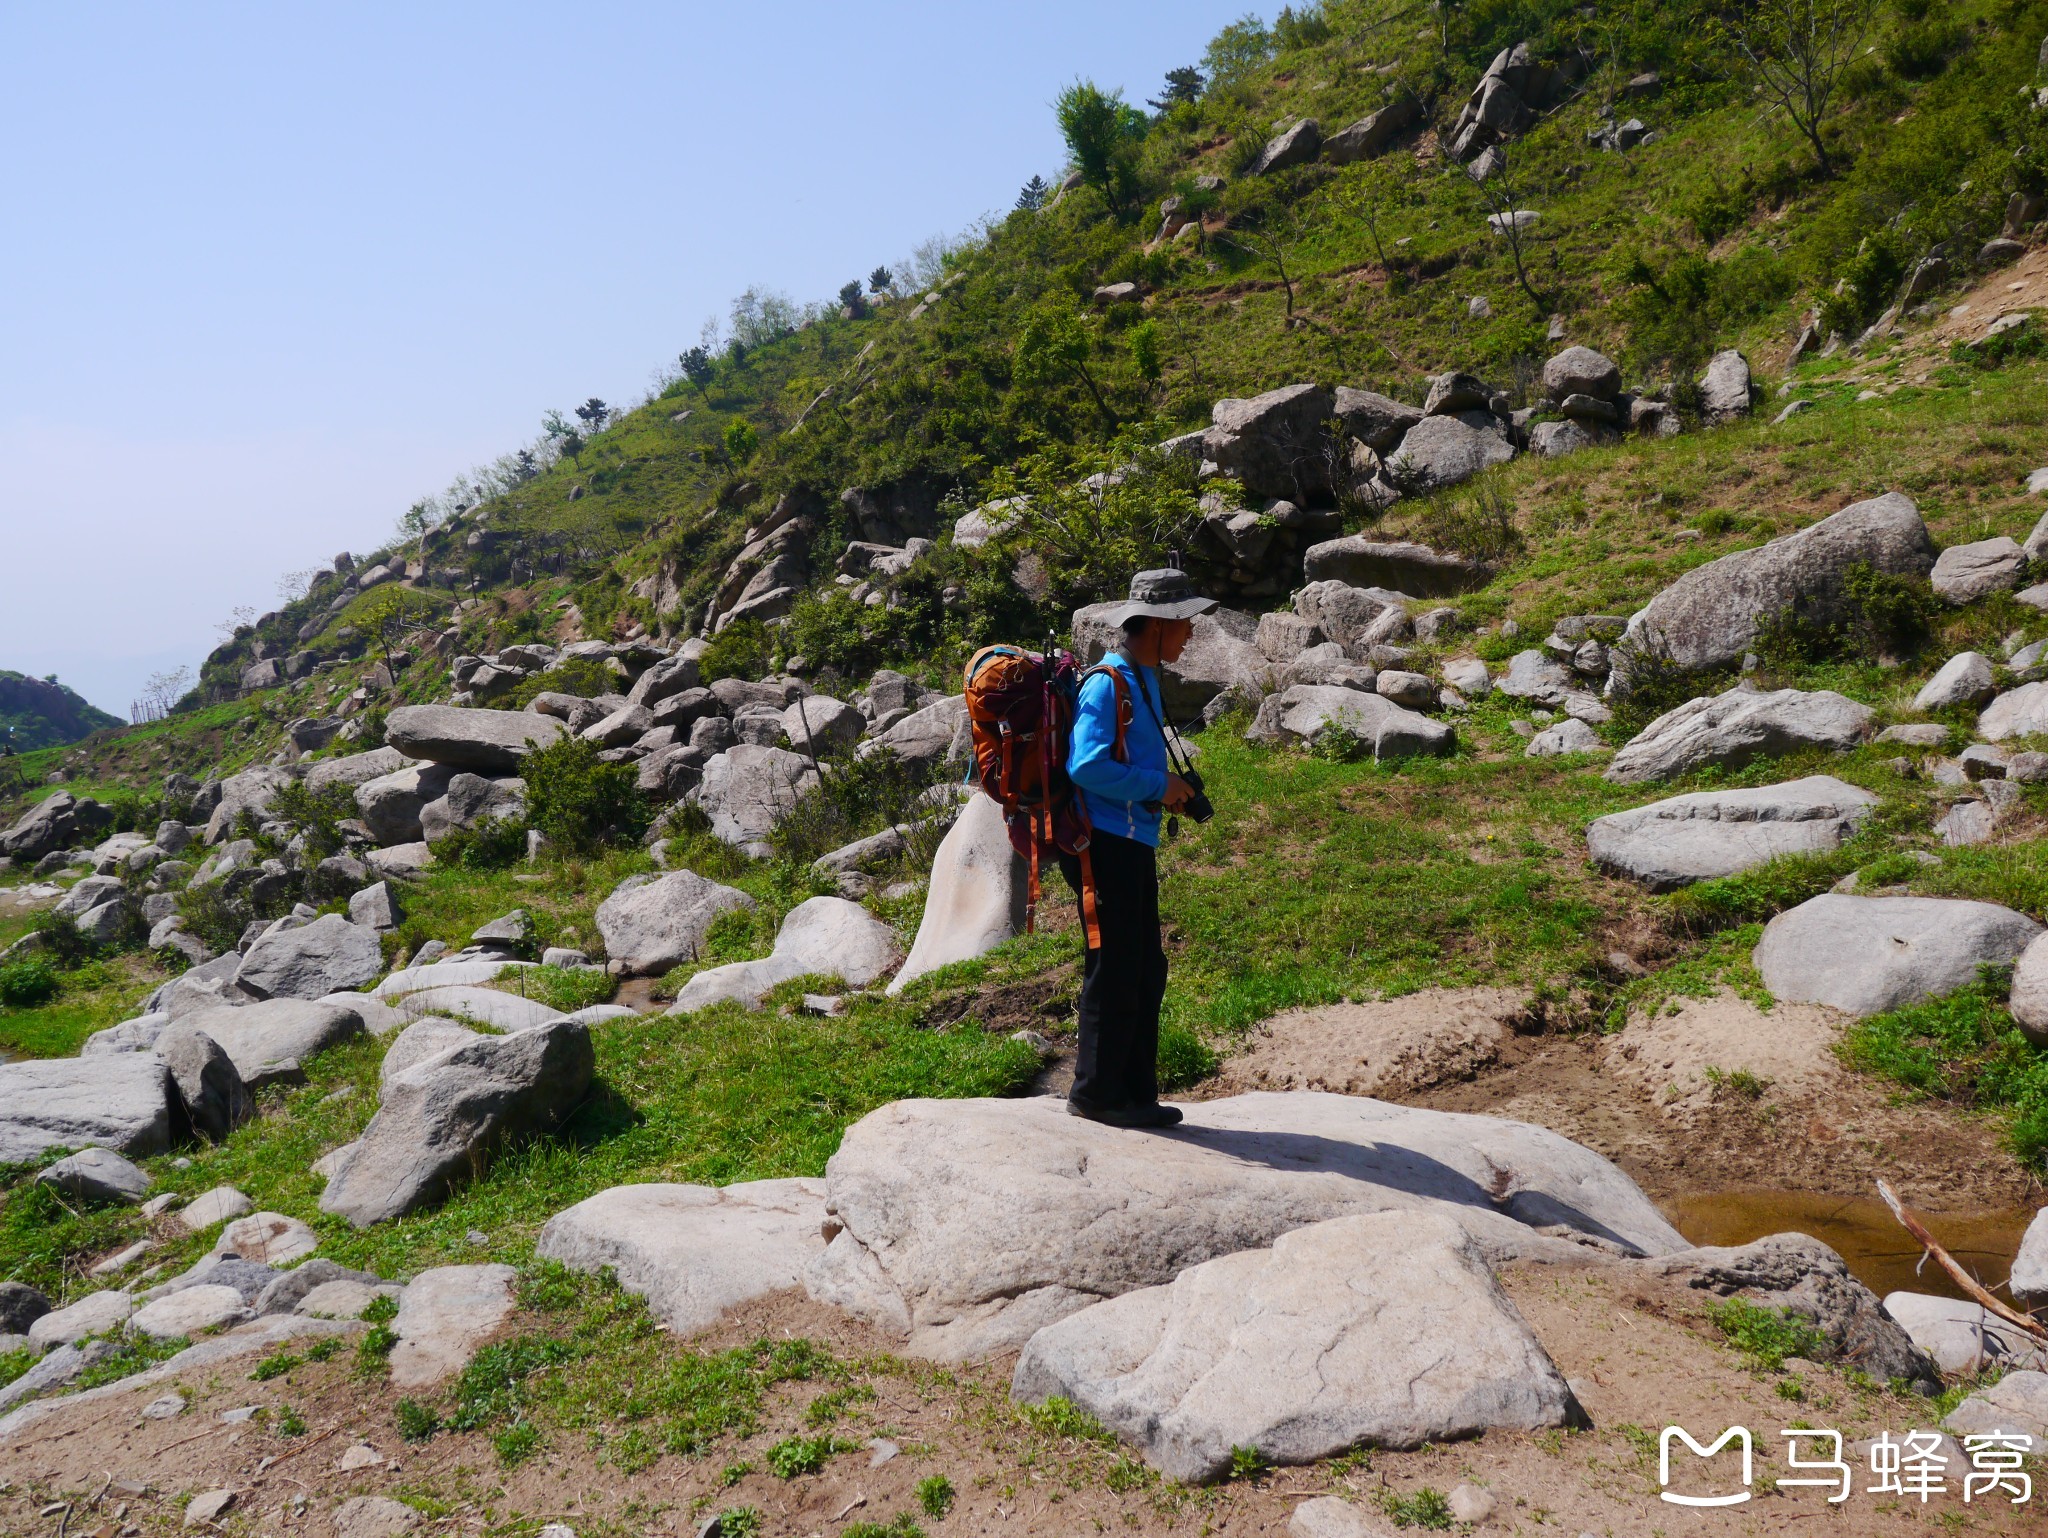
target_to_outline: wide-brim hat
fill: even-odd
[[[1120,626],[1137,617],[1149,617],[1168,620],[1189,619],[1217,607],[1216,600],[1199,595],[1185,572],[1175,568],[1162,568],[1140,572],[1131,579],[1128,601],[1109,613],[1110,621]]]

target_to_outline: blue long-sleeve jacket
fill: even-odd
[[[1067,767],[1096,830],[1158,846],[1161,816],[1142,804],[1164,798],[1170,764],[1163,732],[1146,701],[1156,707],[1163,701],[1155,673],[1114,652],[1102,660],[1123,674],[1132,707],[1132,718],[1125,731],[1125,762],[1113,757],[1116,734],[1116,688],[1111,678],[1098,674],[1085,680],[1079,693]]]

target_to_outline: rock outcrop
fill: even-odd
[[[1867,817],[1880,798],[1830,776],[1812,776],[1771,787],[1682,795],[1597,819],[1587,829],[1588,848],[1595,865],[1659,892],[1736,873],[1782,855],[1824,852],[1839,847]]]
[[[1409,1448],[1497,1429],[1532,1430],[1584,1420],[1562,1375],[1494,1280],[1474,1240],[1456,1221],[1432,1212],[1382,1212],[1315,1223],[1280,1236],[1272,1246],[1219,1257],[1184,1269],[1172,1282],[1103,1301],[1040,1329],[1025,1346],[1013,1374],[1012,1397],[1033,1403],[1061,1395],[1134,1446],[1167,1477],[1185,1483],[1209,1482],[1229,1473],[1234,1450],[1251,1446],[1275,1464],[1305,1464],[1358,1446]]]
[[[1755,644],[1759,625],[1790,611],[1822,622],[1838,617],[1848,602],[1847,585],[1850,572],[1860,565],[1894,576],[1925,577],[1935,564],[1934,543],[1912,500],[1895,492],[1854,504],[1810,526],[1756,548],[1722,557],[1683,575],[1632,617],[1620,649],[1623,655],[1656,656],[1685,671],[1734,667]]]
[[[842,1229],[805,1275],[809,1293],[903,1336],[914,1354],[957,1360],[1020,1346],[1039,1328],[1096,1301],[1165,1282],[1201,1261],[1270,1244],[1282,1234],[1330,1218],[1388,1210],[1435,1210],[1464,1225],[1490,1259],[1671,1252],[1685,1244],[1630,1180],[1593,1152],[1537,1126],[1319,1093],[1260,1093],[1189,1105],[1185,1124],[1170,1136],[1136,1136],[1068,1116],[1057,1099],[906,1101],[883,1107],[850,1128],[827,1169],[828,1207]]]
[[[1872,1015],[1949,993],[1976,981],[1980,967],[2012,964],[2043,929],[2031,918],[1990,902],[1912,897],[1865,897],[1830,893],[1816,897],[1771,919],[1753,957],[1767,987],[1781,1000],[1824,1004],[1857,1016]]]
[[[750,1009],[758,1006],[762,996],[778,985],[806,975],[830,976],[855,987],[865,987],[894,969],[903,956],[893,929],[856,903],[834,896],[815,896],[796,906],[784,919],[769,957],[705,969],[685,984],[669,1014],[685,1014],[722,1002],[737,1002]]]
[[[709,928],[721,914],[732,909],[755,907],[754,898],[683,869],[662,875],[636,875],[622,880],[596,911],[595,922],[611,959],[633,975],[658,975],[697,956]]]
[[[147,1053],[126,1053],[109,1056],[0,1063],[0,1164],[30,1163],[49,1148],[99,1146],[134,1158],[160,1153],[170,1146],[176,1090],[167,1066]]]
[[[515,774],[522,759],[533,749],[549,745],[568,734],[564,722],[534,712],[473,709],[444,705],[410,705],[391,710],[386,723],[387,743],[412,758],[484,775]]]
[[[1875,722],[1871,709],[1832,691],[1801,692],[1790,688],[1766,693],[1737,688],[1718,696],[1697,698],[1656,718],[1619,750],[1605,774],[1610,781],[1629,785],[1668,777],[1710,765],[1737,767],[1760,757],[1773,757],[1815,748],[1846,752],[1869,738]]]
[[[908,957],[887,988],[892,996],[925,974],[952,963],[976,958],[1025,931],[1029,871],[1010,843],[1000,804],[978,792],[972,796],[938,848],[928,883],[925,908]]]
[[[1249,740],[1277,744],[1309,745],[1333,730],[1346,732],[1374,759],[1447,754],[1454,750],[1456,736],[1450,725],[1405,709],[1378,695],[1340,686],[1303,684],[1290,687],[1265,699],[1246,735]]]

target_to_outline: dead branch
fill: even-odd
[[[2000,1301],[1964,1269],[1908,1210],[1886,1180],[1878,1178],[1877,1189],[1895,1218],[1964,1292],[1988,1311],[2039,1339],[2048,1342],[2048,1329],[2030,1315],[2018,1311]]]

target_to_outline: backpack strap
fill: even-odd
[[[1129,684],[1121,670],[1108,663],[1100,663],[1085,670],[1080,677],[1084,685],[1087,679],[1098,674],[1106,674],[1112,681],[1116,707],[1116,721],[1112,757],[1119,763],[1128,763],[1126,740],[1128,728],[1135,718]]]

